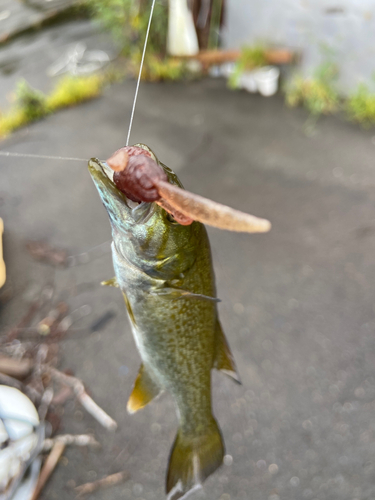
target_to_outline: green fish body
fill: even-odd
[[[211,391],[211,369],[215,367],[238,380],[233,359],[218,319],[215,283],[209,241],[204,225],[198,222],[185,226],[176,223],[168,213],[155,203],[142,203],[133,208],[123,193],[118,190],[109,178],[111,173],[103,162],[93,159],[89,162],[89,170],[110,218],[113,238],[112,252],[116,281],[107,283],[120,288],[124,297],[136,344],[142,359],[142,364],[127,406],[128,412],[133,413],[142,408],[165,389],[171,394],[175,402],[179,419],[179,429],[171,452],[166,487],[169,498],[175,500],[184,496],[197,487],[222,464],[224,452],[224,445],[219,428],[212,414]],[[176,175],[167,167],[160,163],[148,147],[137,144],[151,153],[153,157],[166,172],[170,182],[182,187]]]

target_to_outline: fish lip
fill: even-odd
[[[113,175],[114,173],[112,169],[108,166],[106,162],[103,162],[97,158],[91,158],[88,163],[88,168],[90,173],[94,180],[95,181],[100,174],[104,174],[104,175],[112,185],[115,188],[120,192],[115,185],[113,181]],[[103,179],[101,179],[102,181],[103,183]]]
[[[88,163],[88,168],[95,185],[97,186],[102,183],[107,190],[111,192],[111,195],[116,196],[118,200],[123,202],[125,206],[137,223],[145,222],[155,212],[155,203],[142,202],[138,205],[134,207],[130,206],[129,200],[124,193],[119,190],[113,181],[114,171],[106,164],[108,163],[102,161],[97,158],[91,158]]]

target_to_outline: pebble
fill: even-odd
[[[265,461],[263,460],[259,460],[256,464],[256,466],[260,469],[265,470],[267,467],[267,465]]]
[[[151,426],[151,431],[156,434],[160,432],[161,430],[161,425],[157,423],[153,423]]]
[[[235,313],[240,315],[243,314],[244,310],[244,308],[243,304],[239,303],[235,303],[237,304],[234,304],[233,309]]]
[[[290,479],[290,482],[291,486],[295,487],[299,486],[300,482],[300,479],[299,478],[295,476]]]
[[[137,483],[135,485],[134,483],[133,490],[133,494],[137,496],[138,496],[142,493],[143,489],[143,486],[141,484]]]
[[[221,495],[219,500],[230,500],[231,498],[231,496],[229,494],[225,493]]]
[[[79,421],[82,421],[84,417],[84,415],[82,411],[78,410],[74,412],[74,418]]]
[[[268,471],[272,474],[276,474],[278,472],[279,468],[277,464],[270,464],[269,468],[268,466]]]

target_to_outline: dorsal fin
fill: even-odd
[[[242,384],[239,376],[237,370],[233,355],[229,347],[227,340],[223,331],[220,323],[217,318],[215,336],[216,349],[214,363],[213,367],[221,371],[233,379],[237,383]]]
[[[142,364],[139,371],[138,375],[135,381],[133,389],[128,401],[127,406],[127,411],[132,414],[136,412],[145,406],[157,396],[162,391],[156,382],[154,382],[144,365]]]
[[[115,277],[111,279],[106,281],[102,281],[101,284],[101,285],[106,286],[119,287],[119,285],[117,281],[116,277]]]

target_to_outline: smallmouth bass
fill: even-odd
[[[204,225],[196,221],[189,225],[180,225],[160,205],[144,202],[134,206],[112,181],[113,171],[103,162],[93,158],[89,163],[89,171],[109,216],[112,229],[112,251],[115,279],[107,283],[120,287],[123,294],[136,344],[142,359],[142,363],[127,405],[128,412],[134,413],[152,401],[160,392],[167,390],[172,396],[176,405],[179,422],[178,432],[170,454],[166,485],[167,497],[174,500],[183,497],[197,487],[222,464],[224,453],[224,443],[217,423],[212,413],[211,392],[211,368],[221,370],[239,382],[234,361],[218,318],[215,282],[208,236]],[[161,166],[168,177],[169,183],[183,187],[174,172],[161,163],[147,146],[138,144]]]

